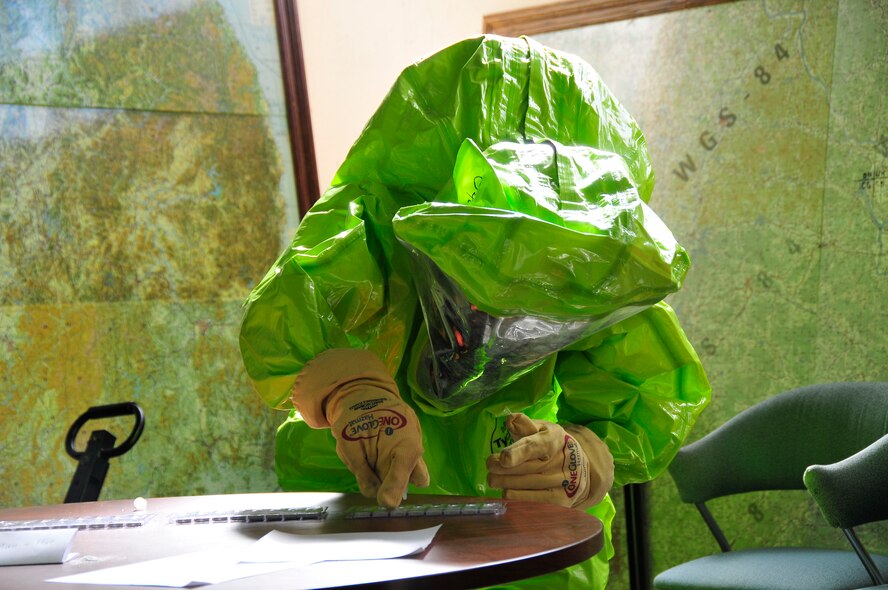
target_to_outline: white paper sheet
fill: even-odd
[[[299,535],[274,530],[249,546],[193,553],[109,568],[46,580],[50,582],[105,585],[133,585],[174,587],[179,588],[192,585],[213,584],[331,560],[362,560],[401,557],[422,551],[431,543],[441,525],[423,530],[385,533],[355,533],[312,535]]]
[[[66,560],[75,535],[78,529],[74,528],[61,529],[30,530],[16,531],[6,531],[0,532],[0,566],[45,564],[62,563]]]
[[[243,551],[242,547],[218,551],[203,551],[102,569],[46,580],[49,582],[106,585],[135,585],[173,587],[179,588],[194,584],[211,584],[271,572],[292,567],[290,563],[258,564],[239,564],[239,554]]]
[[[241,561],[247,563],[264,563],[300,560],[304,563],[314,563],[326,561],[384,559],[402,557],[423,551],[430,544],[441,525],[430,528],[410,531],[375,533],[348,533],[317,535],[307,535],[293,534],[275,530],[268,533],[251,546],[241,557]]]

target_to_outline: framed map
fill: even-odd
[[[488,32],[530,36],[545,45],[578,55],[588,61],[638,122],[646,137],[657,178],[651,204],[690,253],[692,265],[683,289],[669,299],[701,357],[713,386],[713,400],[691,436],[698,438],[748,406],[789,388],[825,381],[888,380],[888,311],[888,100],[888,5],[883,1],[738,0],[734,2],[596,1],[557,3],[486,18]],[[824,525],[816,508],[801,491],[791,502],[766,494],[715,501],[712,509],[737,548],[765,544],[846,546],[843,538]],[[703,523],[692,507],[681,505],[669,476],[657,479],[652,486],[652,537],[655,572],[716,550]],[[864,542],[885,551],[885,527],[876,525]]]
[[[273,439],[277,417],[263,406],[245,377],[237,343],[242,302],[289,240],[311,198],[310,125],[300,98],[298,27],[293,0],[75,0],[68,2],[21,1],[0,3],[0,308],[0,450],[0,506],[61,502],[75,467],[62,446],[68,425],[90,406],[133,400],[145,409],[147,428],[138,446],[112,463],[101,498],[275,490]],[[121,439],[129,425],[106,426]]]

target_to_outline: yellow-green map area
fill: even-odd
[[[276,39],[271,2],[74,0],[67,2],[25,1],[0,3],[0,376],[0,507],[62,502],[77,463],[63,451],[67,428],[89,406],[135,400],[148,418],[142,438],[129,454],[112,460],[101,498],[273,490],[273,416],[252,393],[242,367],[237,341],[242,301],[278,254],[295,206],[285,188],[288,147],[280,141],[283,118]],[[90,429],[106,428],[121,442],[129,434],[132,418],[89,424],[76,446],[82,450]],[[267,82],[269,72],[277,76],[278,86]]]
[[[888,380],[888,313],[888,58],[888,4],[882,0],[828,1],[773,1],[749,0],[536,36],[539,42],[580,55],[590,62],[639,123],[648,140],[657,178],[652,204],[690,253],[693,265],[681,292],[669,298],[703,361],[713,386],[713,400],[691,437],[698,438],[739,411],[783,390],[824,381]],[[844,537],[827,525],[803,492],[785,494],[758,494],[714,501],[710,507],[734,546],[827,544],[846,548]],[[653,571],[717,551],[717,546],[693,507],[681,505],[671,479],[665,475],[652,486]],[[864,532],[871,548],[885,550],[885,526]]]

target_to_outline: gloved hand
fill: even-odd
[[[594,433],[582,426],[568,425],[564,427],[542,420],[533,420],[523,414],[512,414],[507,419],[506,424],[515,442],[498,453],[490,455],[487,462],[489,486],[504,489],[504,497],[510,499],[540,501],[570,507],[585,508],[599,503],[613,484],[614,470],[613,459],[607,447]]]
[[[363,496],[375,498],[380,505],[390,508],[399,506],[409,482],[421,487],[429,485],[428,469],[423,459],[422,437],[418,419],[414,412],[400,397],[397,386],[382,362],[372,352],[355,349],[333,349],[320,354],[304,367],[293,386],[291,399],[307,424],[314,428],[331,427],[338,455],[356,478]]]

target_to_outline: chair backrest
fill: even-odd
[[[888,434],[859,452],[841,461],[828,465],[812,465],[804,472],[804,483],[820,508],[826,521],[832,526],[847,529],[863,524],[888,519]]]
[[[781,393],[743,411],[703,438],[681,449],[669,467],[683,501],[698,504],[714,498],[750,491],[788,489],[804,489],[803,473],[811,465],[826,465],[846,459],[888,433],[888,382],[842,382],[807,386]]]

